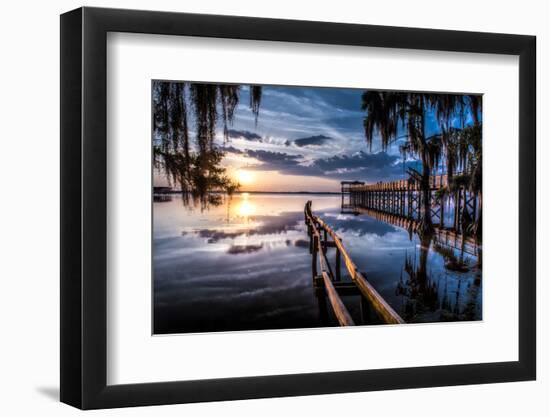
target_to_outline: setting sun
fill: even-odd
[[[237,172],[237,176],[238,182],[242,185],[248,185],[254,182],[254,176],[251,172],[244,170],[240,170]]]

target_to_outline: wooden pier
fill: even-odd
[[[344,192],[344,181],[342,185],[342,211],[355,213],[360,208],[375,210],[382,213],[392,214],[411,221],[418,222],[422,219],[423,193],[419,181],[412,179],[401,180],[364,185],[346,181],[346,191]],[[476,194],[471,192],[464,186],[458,186],[450,191],[447,175],[437,175],[429,177],[428,198],[432,223],[441,230],[450,230],[456,235],[467,234],[464,228],[466,218],[470,220],[470,224],[476,221],[479,217],[481,204]],[[437,193],[443,190],[452,196],[452,205],[446,205],[443,198]],[[445,213],[446,209],[451,210],[450,216],[452,221],[446,220]],[[349,195],[349,201],[345,201],[345,194]]]
[[[405,322],[380,295],[357,268],[344,246],[341,239],[337,235],[323,220],[313,214],[311,210],[311,201],[307,201],[304,212],[309,239],[309,249],[312,256],[312,273],[314,282],[325,290],[332,309],[338,321],[341,326],[352,326],[354,322],[340,297],[339,292],[344,291],[349,292],[350,289],[357,289],[358,292],[374,311],[383,323],[390,324],[401,324]],[[341,283],[342,258],[352,281],[351,283]],[[328,260],[327,254],[329,248],[335,248],[334,270]]]

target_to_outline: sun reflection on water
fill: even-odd
[[[256,213],[256,205],[249,200],[249,194],[244,192],[241,196],[241,199],[236,208],[236,215],[247,220]]]

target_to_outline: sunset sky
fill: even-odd
[[[264,86],[257,126],[249,106],[249,90],[247,86],[241,86],[240,102],[236,109],[233,123],[230,127],[230,140],[224,143],[221,125],[215,143],[227,152],[223,163],[231,177],[240,182],[242,191],[339,191],[341,180],[359,180],[367,182],[405,178],[405,165],[418,166],[416,161],[404,161],[399,152],[399,143],[394,144],[385,152],[381,152],[379,139],[374,139],[371,152],[366,144],[363,127],[364,113],[361,109],[361,97],[363,89],[322,88],[308,87]],[[433,114],[427,114],[427,135],[438,132],[437,124]],[[155,173],[155,185],[166,185],[166,180]]]

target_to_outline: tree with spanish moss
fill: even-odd
[[[380,137],[382,150],[386,151],[388,147],[399,139],[405,138],[405,143],[401,145],[401,151],[404,155],[412,155],[420,159],[422,166],[421,172],[411,168],[408,173],[420,184],[421,194],[421,225],[420,230],[425,233],[430,233],[433,229],[431,214],[431,208],[429,178],[432,171],[438,164],[441,153],[440,142],[426,136],[426,110],[429,103],[424,93],[388,92],[369,90],[362,94],[362,108],[366,113],[364,120],[364,132],[368,144],[370,148],[376,136]],[[406,133],[398,137],[400,127]]]
[[[388,92],[369,90],[362,94],[362,108],[366,113],[364,120],[364,127],[367,143],[371,148],[375,136],[379,136],[384,151],[392,144],[403,138],[400,150],[404,157],[411,156],[420,159],[422,168],[420,172],[412,168],[408,169],[410,177],[420,185],[421,193],[421,230],[428,233],[433,230],[431,214],[431,204],[429,178],[437,169],[443,157],[445,164],[450,186],[464,186],[460,183],[466,181],[471,192],[481,194],[481,96],[398,92]],[[433,110],[439,123],[440,133],[427,136],[426,115],[429,110]],[[466,108],[472,116],[473,124],[465,127]],[[456,117],[461,120],[461,128],[455,128]],[[457,173],[461,174],[455,178]]]
[[[155,168],[165,175],[170,183],[180,187],[183,193],[189,193],[202,198],[212,191],[234,192],[239,186],[228,177],[225,169],[221,164],[224,154],[222,150],[215,145],[216,129],[221,121],[224,139],[228,139],[228,127],[232,122],[240,98],[241,86],[233,85],[180,82],[154,81],[152,89],[153,111],[153,155]],[[250,108],[257,121],[261,99],[261,86],[249,86]]]
[[[445,156],[448,185],[447,189],[440,190],[439,197],[443,199],[454,195],[456,200],[457,193],[467,191],[473,194],[479,202],[480,210],[476,219],[470,217],[469,212],[464,210],[462,222],[466,233],[474,235],[481,241],[482,160],[482,127],[481,110],[482,96],[476,95],[429,94],[428,99],[435,112],[441,132],[438,136],[441,140],[443,152]],[[472,122],[466,126],[466,114],[471,116]],[[460,128],[454,127],[457,117],[460,123]]]

